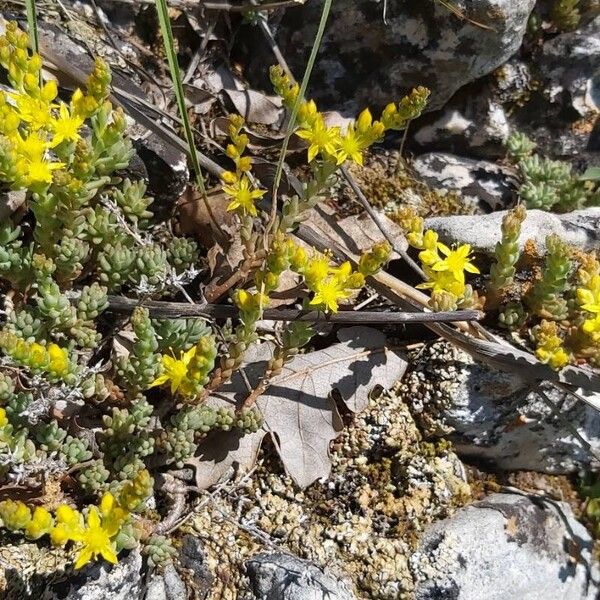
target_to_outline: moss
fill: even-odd
[[[419,215],[424,217],[442,215],[472,214],[473,209],[467,205],[456,192],[444,192],[430,188],[427,184],[420,181],[412,174],[408,165],[405,160],[401,158],[398,152],[374,152],[365,157],[364,168],[353,164],[348,168],[373,206],[387,210],[393,215],[394,209],[404,204],[412,205]],[[344,184],[341,189],[342,195],[341,200],[347,202],[354,197],[352,191]]]

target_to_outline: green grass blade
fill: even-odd
[[[278,162],[273,186],[272,201],[275,207],[277,200],[277,194],[283,172],[285,157],[291,136],[293,133],[296,122],[297,114],[301,103],[304,99],[310,78],[322,40],[332,3],[332,0],[325,0],[322,11],[320,21],[300,87],[300,91],[293,106]]]
[[[28,28],[28,32],[30,43],[31,48],[35,53],[39,53],[39,40],[37,24],[37,20],[36,7],[35,0],[26,0],[26,8]]]
[[[159,22],[163,39],[172,81],[174,86],[175,94],[179,112],[183,124],[185,136],[189,149],[189,154],[195,174],[198,187],[205,196],[206,191],[203,177],[196,152],[193,134],[185,104],[185,100],[181,76],[174,44],[174,40],[168,12],[167,0],[155,0]]]

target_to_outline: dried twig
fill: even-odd
[[[265,309],[263,316],[264,320],[281,321],[297,321],[343,323],[378,324],[423,323],[441,323],[478,320],[484,315],[478,310],[466,310],[446,312],[409,312],[385,311],[365,311],[343,310],[337,313],[327,314],[319,311],[290,308],[278,308],[274,309]],[[151,317],[172,319],[200,317],[227,318],[236,318],[239,314],[237,307],[230,305],[204,304],[191,304],[153,300],[140,301],[136,299],[116,296],[109,296],[109,307],[113,312],[130,314],[136,307],[142,306],[147,309]]]

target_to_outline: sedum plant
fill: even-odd
[[[600,202],[600,191],[593,182],[585,180],[573,173],[571,166],[566,162],[551,160],[534,154],[535,144],[525,135],[521,133],[515,133],[507,139],[507,148],[509,156],[515,163],[520,172],[522,180],[519,190],[519,195],[526,208],[562,212],[567,212],[587,206],[597,206]]]
[[[11,22],[0,40],[0,66],[6,71],[9,87],[0,93],[0,185],[25,192],[25,209],[0,223],[0,291],[4,318],[0,330],[0,482],[41,487],[48,478],[65,483],[66,502],[53,508],[9,500],[0,503],[0,525],[13,533],[76,549],[75,569],[95,560],[117,561],[119,552],[143,544],[150,565],[165,563],[173,554],[172,544],[159,531],[156,512],[148,511],[148,499],[165,491],[154,489],[154,473],[183,466],[210,432],[256,432],[263,423],[254,402],[287,361],[309,342],[314,332],[306,321],[285,324],[259,385],[239,407],[214,409],[204,400],[241,367],[247,348],[258,338],[257,326],[285,271],[296,273],[302,306],[308,310],[332,314],[351,301],[388,260],[392,248],[386,243],[377,244],[353,262],[334,260],[331,252],[318,252],[299,245],[290,235],[335,183],[338,172],[348,160],[362,165],[363,153],[389,130],[401,129],[422,111],[429,93],[421,87],[396,104],[390,104],[376,120],[367,109],[345,130],[329,126],[313,101],[299,100],[299,89],[276,67],[270,72],[274,87],[289,110],[299,101],[296,135],[307,143],[308,175],[296,194],[278,197],[273,209],[264,204],[266,193],[253,178],[243,119],[234,115],[230,120],[227,154],[233,165],[221,180],[244,250],[239,283],[230,296],[240,316],[222,329],[198,319],[152,319],[143,300],[172,298],[200,273],[197,243],[172,234],[168,227],[155,221],[144,183],[123,176],[133,152],[124,114],[108,100],[111,72],[99,58],[84,87],[63,98],[54,82],[42,80],[42,59],[28,48],[28,36]],[[109,312],[110,294],[124,294],[141,303],[124,323]],[[446,257],[447,275],[458,274],[452,254]]]
[[[546,238],[546,254],[540,258],[530,243],[526,243],[524,254],[519,248],[518,240],[521,232],[521,226],[526,217],[526,209],[520,204],[504,216],[501,241],[496,245],[494,257],[487,283],[487,298],[486,309],[491,313],[497,309],[500,326],[515,331],[527,331],[538,359],[556,369],[583,361],[595,366],[600,365],[600,264],[595,252],[587,253],[573,249],[554,234]]]

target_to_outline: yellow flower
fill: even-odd
[[[36,507],[31,520],[28,524],[25,530],[26,536],[32,539],[37,539],[46,534],[50,533],[54,525],[54,520],[49,512],[44,507]]]
[[[49,360],[48,370],[57,375],[62,375],[67,373],[69,369],[69,357],[67,348],[63,348],[52,342],[48,347],[47,352]]]
[[[4,427],[8,424],[8,420],[6,416],[6,411],[4,408],[0,408],[0,428]]]
[[[361,112],[356,123],[356,128],[361,142],[361,146],[363,149],[369,146],[381,138],[385,132],[385,127],[381,122],[377,121],[373,122],[372,116],[368,108]]]
[[[11,139],[15,149],[15,153],[31,161],[35,161],[42,160],[49,146],[47,141],[39,132],[35,132],[25,137],[24,139],[20,133],[15,134]]]
[[[27,123],[32,130],[36,130],[49,127],[53,119],[51,110],[54,106],[43,100],[38,99],[22,93],[10,93],[7,95],[15,101],[20,118]]]
[[[51,129],[53,133],[52,147],[55,147],[64,141],[76,141],[80,139],[79,131],[84,122],[84,118],[74,112],[70,113],[66,104],[61,103],[59,111],[59,116],[51,122]]]
[[[454,250],[450,250],[445,244],[439,243],[437,245],[439,249],[446,258],[432,265],[432,269],[439,272],[448,271],[460,282],[464,283],[465,278],[464,271],[476,274],[480,273],[479,269],[470,262],[470,256],[471,248],[469,244],[463,244]]]
[[[248,156],[244,156],[246,157],[241,157],[236,161],[236,165],[240,172],[248,172],[251,170],[252,166],[252,158]]]
[[[419,254],[419,258],[423,265],[428,266],[432,266],[441,260],[438,251],[439,242],[438,241],[438,234],[432,230],[426,230],[422,238],[422,246],[424,249]]]
[[[536,347],[535,356],[542,362],[547,364],[556,370],[560,369],[570,363],[570,356],[564,349],[562,345],[563,341],[558,334],[558,327],[555,322],[543,320],[540,324],[533,329],[532,333],[536,343]]]
[[[43,160],[29,161],[20,161],[17,165],[17,171],[22,178],[25,186],[28,187],[40,184],[52,184],[52,172],[62,168],[65,164],[58,162],[51,162],[41,159]]]
[[[591,319],[585,320],[582,326],[582,330],[592,338],[595,343],[600,341],[600,315],[596,315],[595,318]]]
[[[313,298],[309,303],[312,306],[323,308],[327,311],[337,312],[339,307],[338,301],[346,299],[350,296],[350,292],[344,288],[342,283],[335,277],[331,277],[316,284],[315,289],[315,294]]]
[[[103,527],[105,528],[110,537],[112,537],[117,534],[123,524],[127,519],[129,515],[128,511],[122,508],[111,493],[107,492],[102,497],[100,504],[100,512],[102,516]]]
[[[595,314],[600,314],[600,275],[594,275],[588,283],[586,287],[577,289],[577,298],[582,309]]]
[[[58,88],[56,80],[50,80],[44,84],[40,91],[40,95],[41,99],[45,102],[50,103],[55,100],[58,94]]]
[[[230,203],[227,207],[228,212],[240,208],[245,215],[247,213],[253,216],[257,216],[257,210],[254,202],[262,197],[266,192],[266,190],[252,190],[249,179],[243,175],[241,178],[231,185],[224,185],[222,189],[232,199]]]
[[[356,132],[353,125],[349,125],[346,134],[340,138],[339,145],[339,149],[337,153],[337,165],[344,163],[346,160],[351,159],[357,164],[362,166],[363,164],[362,145],[360,136]]]
[[[562,368],[566,366],[570,363],[570,359],[569,355],[563,348],[559,348],[553,352],[549,359],[548,363],[552,368],[557,370]]]
[[[186,352],[182,352],[177,360],[174,356],[164,355],[162,357],[163,374],[158,377],[149,387],[159,386],[169,381],[171,382],[171,393],[175,394],[188,374],[188,367],[190,362],[195,355],[196,351],[196,345]]]
[[[455,295],[458,299],[464,295],[465,289],[464,276],[463,281],[457,280],[452,272],[448,271],[432,271],[426,267],[426,273],[429,277],[429,280],[416,286],[418,289],[430,289],[434,292],[438,292],[445,291]]]
[[[340,141],[339,127],[326,127],[323,119],[320,114],[314,121],[310,127],[296,131],[297,136],[309,142],[308,155],[308,161],[311,162],[319,153],[334,156],[336,155],[338,146]]]
[[[268,305],[270,299],[266,295],[259,292],[252,293],[240,288],[235,294],[234,301],[241,312],[249,316],[251,316],[259,312],[264,307]]]
[[[52,172],[63,167],[64,163],[48,161],[45,157],[45,155],[48,145],[46,141],[37,131],[24,138],[19,133],[11,138],[17,159],[15,167],[18,174],[23,185],[27,187],[43,183],[48,184],[52,183]]]
[[[293,271],[300,271],[304,269],[307,263],[308,259],[305,249],[300,246],[295,246],[290,248],[290,265]]]
[[[329,268],[329,272],[337,277],[340,282],[344,282],[351,276],[352,272],[352,267],[350,261],[346,261],[338,267]]]
[[[221,174],[221,178],[224,183],[231,185],[235,184],[238,180],[238,178],[237,174],[231,171],[225,171]]]
[[[51,540],[54,545],[63,545],[70,541],[82,541],[84,531],[83,524],[83,520],[81,514],[76,510],[67,505],[59,505],[55,512],[57,524],[51,531],[50,536]]]
[[[371,129],[373,120],[370,110],[367,108],[362,111],[357,119],[356,124],[357,129],[359,133],[363,134],[367,134]]]
[[[5,527],[12,531],[23,530],[25,529],[31,520],[31,511],[22,501],[5,500],[0,503],[0,517],[4,526]]]
[[[309,288],[313,288],[320,282],[326,278],[329,273],[330,263],[328,256],[317,254],[308,261],[302,273]]]
[[[300,128],[305,129],[310,128],[315,121],[320,116],[318,112],[316,104],[314,100],[310,100],[301,104],[298,111],[298,121]]]
[[[48,355],[45,347],[38,343],[34,342],[29,346],[29,358],[30,364],[34,367],[40,368],[44,368],[47,364],[48,360]]]
[[[556,370],[560,369],[569,364],[570,360],[569,356],[565,350],[561,347],[551,350],[549,350],[544,347],[539,347],[535,353],[537,358],[542,362],[550,366]]]
[[[100,556],[112,564],[117,564],[117,557],[115,543],[111,541],[111,537],[108,531],[102,524],[97,508],[93,506],[89,509],[87,520],[87,525],[80,540],[83,544],[83,548],[80,550],[74,568],[79,569],[92,560]]]

